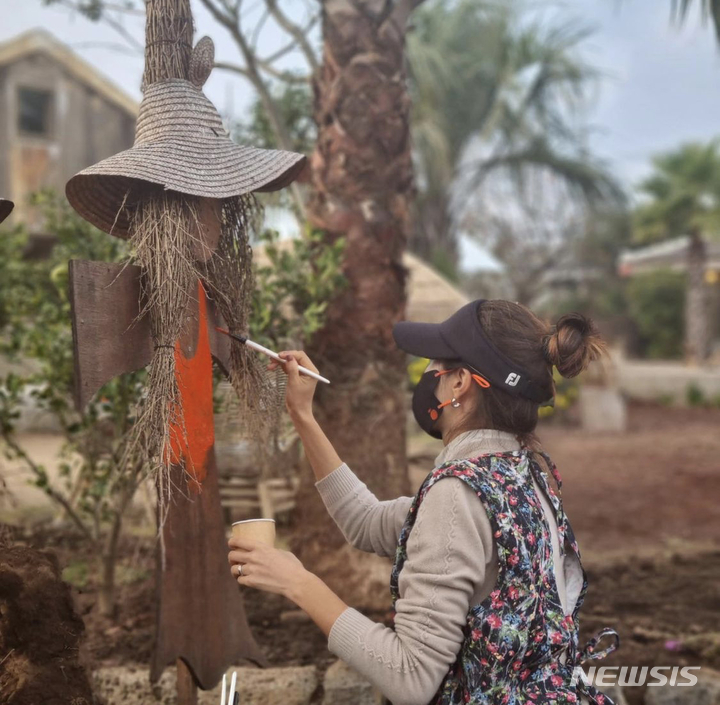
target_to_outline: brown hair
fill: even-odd
[[[562,376],[568,378],[575,377],[593,361],[606,352],[606,347],[592,319],[578,313],[570,313],[563,316],[552,326],[542,320],[524,305],[504,300],[485,300],[478,307],[478,318],[487,337],[506,356],[526,371],[533,381],[547,391],[548,398],[556,393],[552,370],[553,364]],[[477,415],[472,419],[478,426],[514,433],[522,444],[533,450],[540,450],[540,444],[534,432],[537,425],[539,404],[523,397],[516,397],[494,385],[478,391]],[[457,360],[438,360],[444,370],[458,365]]]

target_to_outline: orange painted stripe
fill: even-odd
[[[184,456],[186,470],[189,476],[189,491],[196,494],[201,491],[201,486],[207,475],[208,454],[214,443],[213,396],[212,364],[208,328],[207,303],[203,284],[198,280],[198,299],[199,327],[195,354],[190,358],[185,357],[178,340],[175,347],[176,378],[179,385],[187,439],[183,439],[182,429],[172,428],[171,450],[174,462]]]

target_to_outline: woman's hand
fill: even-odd
[[[318,370],[304,351],[290,350],[277,353],[285,360],[284,364],[272,359],[268,366],[268,370],[274,370],[280,364],[287,375],[286,398],[286,407],[291,416],[312,416],[312,402],[317,384],[317,380],[299,372],[298,366],[301,365],[317,373]]]
[[[273,547],[255,540],[231,537],[228,543],[231,549],[228,555],[228,559],[231,566],[231,573],[240,585],[246,586],[288,597],[295,594],[297,587],[311,574],[304,567],[299,559],[291,552]],[[238,577],[238,564],[242,564],[242,574]]]

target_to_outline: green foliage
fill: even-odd
[[[312,96],[309,83],[283,83],[272,87],[271,93],[276,110],[292,142],[291,148],[295,151],[306,154],[312,151],[316,135],[316,127],[312,117]],[[234,125],[231,131],[233,139],[243,144],[249,144],[254,147],[268,149],[281,149],[278,138],[260,98],[256,97],[252,105],[247,120]]]
[[[68,495],[78,486],[77,519],[85,521],[98,541],[105,521],[111,521],[140,477],[142,468],[118,468],[119,448],[134,420],[135,411],[144,391],[146,370],[120,375],[103,386],[81,414],[73,406],[74,370],[70,303],[68,297],[68,260],[72,258],[111,262],[123,261],[132,255],[126,242],[97,230],[75,214],[66,201],[44,191],[33,197],[32,203],[41,209],[47,228],[57,239],[47,259],[30,261],[22,255],[29,236],[19,227],[0,240],[0,316],[0,353],[32,369],[24,375],[10,374],[0,381],[0,430],[5,456],[23,460],[34,474],[36,485],[53,496]],[[250,327],[253,339],[273,348],[305,343],[323,325],[326,309],[335,291],[347,283],[340,270],[345,240],[341,238],[326,247],[321,232],[309,229],[304,237],[292,242],[291,248],[277,247],[277,233],[267,230],[259,239],[266,244],[270,265],[256,268],[256,283]],[[65,440],[59,461],[60,481],[52,485],[44,468],[32,462],[18,442],[14,432],[24,398],[31,398],[38,407],[50,412],[59,421]]]
[[[107,541],[117,541],[125,511],[145,472],[140,462],[132,468],[119,467],[122,446],[144,392],[146,370],[121,375],[105,384],[80,414],[73,406],[74,368],[70,303],[68,296],[68,260],[74,258],[117,263],[132,256],[125,241],[110,237],[86,223],[61,199],[46,191],[33,197],[33,204],[40,208],[48,230],[57,239],[47,259],[30,260],[22,255],[29,236],[20,227],[10,232],[9,236],[0,238],[0,353],[23,364],[26,374],[10,373],[0,380],[0,439],[5,457],[23,462],[34,478],[34,484],[59,503],[97,549],[99,559],[112,562],[117,554]],[[252,309],[251,329],[253,338],[273,348],[283,341],[307,341],[323,324],[326,308],[335,290],[346,280],[340,271],[344,239],[325,247],[321,232],[309,230],[304,238],[293,242],[291,250],[277,248],[277,233],[267,232],[260,239],[268,244],[269,267],[256,267],[257,284]],[[22,403],[28,398],[58,419],[65,441],[58,459],[59,479],[53,480],[44,467],[33,461],[21,444],[15,431]],[[68,567],[66,579],[83,587],[89,579],[86,564]],[[146,577],[130,568],[118,573],[117,582],[131,582]]]
[[[687,386],[686,393],[686,401],[689,407],[700,407],[708,405],[708,401],[705,396],[701,388],[696,383],[692,383]]]
[[[47,259],[29,260],[21,255],[29,236],[19,227],[0,240],[1,255],[0,300],[0,352],[32,369],[24,375],[10,374],[0,381],[0,431],[6,456],[24,460],[35,475],[35,483],[49,493],[70,492],[73,487],[81,487],[77,503],[78,517],[88,521],[98,540],[102,522],[111,520],[118,505],[132,488],[140,468],[127,473],[117,466],[119,447],[131,425],[144,389],[146,370],[122,375],[108,382],[80,414],[73,408],[74,366],[68,283],[68,260],[72,258],[118,263],[131,255],[126,242],[106,235],[78,217],[65,200],[45,191],[34,196],[32,203],[41,209],[48,230],[57,239]],[[254,339],[270,347],[285,347],[288,342],[299,345],[308,340],[323,325],[326,308],[335,291],[348,283],[340,269],[345,241],[341,238],[325,247],[320,231],[307,230],[306,236],[292,242],[292,248],[277,247],[277,232],[266,231],[259,239],[266,243],[270,266],[256,267],[256,282],[250,327]],[[46,470],[32,462],[17,442],[14,432],[22,402],[26,397],[58,419],[66,440],[59,461],[61,487],[51,486]]]
[[[79,589],[83,589],[87,587],[90,581],[90,576],[91,568],[86,561],[77,561],[67,565],[62,571],[62,580],[70,584]]]
[[[292,240],[289,247],[280,246],[278,231],[266,230],[259,236],[259,241],[264,244],[270,265],[255,266],[256,286],[249,329],[254,340],[273,349],[284,348],[289,344],[303,346],[323,326],[327,307],[334,295],[349,284],[341,269],[346,240],[342,237],[327,245],[322,231],[307,227],[303,237]]]
[[[422,358],[413,356],[413,358],[408,365],[408,376],[409,384],[413,389],[417,384],[425,371],[430,360],[426,358]]]
[[[63,488],[52,484],[44,468],[32,462],[15,438],[14,431],[23,399],[28,398],[39,408],[49,412],[59,421],[65,440],[59,460],[60,483],[68,495],[75,486],[80,487],[76,507],[78,520],[84,519],[98,540],[104,523],[112,518],[118,495],[129,490],[128,486],[135,478],[126,478],[116,464],[119,443],[132,422],[134,409],[142,394],[145,371],[121,375],[106,384],[81,414],[73,406],[74,367],[68,284],[68,259],[75,258],[116,262],[129,256],[126,243],[106,235],[79,218],[64,200],[45,190],[32,197],[31,204],[41,209],[48,231],[55,235],[56,241],[47,259],[31,260],[23,257],[23,245],[29,238],[19,227],[10,238],[3,265],[10,276],[0,281],[0,300],[6,303],[3,325],[0,329],[0,353],[32,370],[22,375],[10,374],[0,381],[0,425],[6,456],[25,461],[35,475],[35,484],[52,496],[62,495]]]
[[[128,585],[147,580],[152,578],[152,572],[144,568],[131,565],[120,564],[117,569],[117,583],[121,585]]]
[[[697,407],[709,409],[712,408],[720,408],[720,395],[716,395],[708,397],[696,383],[687,384],[685,399],[688,406],[693,407]]]
[[[674,359],[681,358],[683,349],[684,305],[686,282],[684,274],[669,270],[659,270],[649,273],[636,275],[627,285],[627,305],[628,313],[638,328],[644,353],[648,358],[665,359]]]
[[[700,0],[696,4],[695,0],[671,0],[671,8],[672,20],[681,26],[683,25],[691,8],[699,6],[703,25],[707,24],[710,19],[715,31],[716,40],[720,45],[720,2],[717,0]]]
[[[567,418],[568,412],[577,400],[579,393],[579,381],[576,379],[566,379],[558,372],[557,368],[553,367],[553,377],[555,384],[555,405],[542,407],[538,409],[538,419],[552,418],[554,421],[561,422]]]
[[[634,217],[634,238],[637,243],[648,243],[694,233],[714,235],[720,227],[720,139],[714,139],[707,143],[687,143],[672,151],[657,155],[653,159],[654,173],[640,184],[639,189],[647,200],[635,210]]]
[[[22,252],[26,247],[28,238],[21,228],[17,227],[11,230],[3,230],[0,237],[0,330],[7,326],[9,322],[17,301],[21,286],[25,283],[23,279],[24,271],[23,267],[19,265],[18,253]]]
[[[446,249],[444,248],[435,248],[430,258],[430,264],[442,275],[449,281],[456,283],[459,283],[460,275]]]
[[[655,401],[659,404],[665,406],[670,406],[674,405],[675,401],[675,395],[668,393],[663,393],[656,396]]]
[[[522,194],[531,174],[552,174],[583,202],[624,202],[622,190],[603,165],[589,155],[575,118],[586,103],[589,94],[600,78],[600,72],[584,60],[581,47],[591,30],[563,14],[560,19],[537,19],[536,7],[522,0],[499,3],[471,0],[446,1],[436,0],[423,4],[413,15],[414,31],[407,36],[409,87],[413,105],[412,126],[421,215],[426,207],[437,208],[462,170],[462,184],[470,196],[492,175],[513,180],[506,193]],[[482,157],[460,164],[471,140],[480,141]]]

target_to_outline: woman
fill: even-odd
[[[380,503],[337,454],[311,413],[315,381],[298,373],[297,364],[316,369],[303,351],[283,351],[288,378],[286,404],[317,479],[316,486],[328,510],[349,542],[360,549],[395,558],[390,587],[394,618],[392,628],[376,623],[346,604],[317,577],[305,569],[293,554],[248,541],[230,540],[229,562],[239,584],[283,594],[305,611],[328,637],[328,649],[374,683],[394,705],[423,705],[427,703],[591,703],[613,705],[613,701],[584,680],[584,673],[573,669],[587,659],[602,657],[619,646],[618,633],[606,627],[580,651],[577,616],[588,586],[574,534],[543,468],[552,474],[560,490],[561,476],[534,436],[539,406],[554,403],[553,365],[566,377],[576,376],[606,349],[592,321],[576,313],[563,316],[551,330],[525,306],[506,301],[481,299],[468,303],[440,325],[402,321],[393,328],[394,340],[402,350],[431,360],[413,394],[413,413],[421,428],[445,445],[416,495]],[[605,635],[614,635],[615,643],[595,654],[596,643]]]

